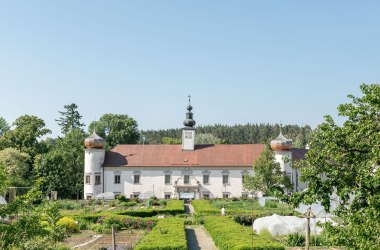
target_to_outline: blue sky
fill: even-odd
[[[86,125],[106,113],[127,114],[137,120],[140,129],[157,129],[180,128],[185,117],[188,93],[192,95],[194,117],[198,125],[253,123],[279,123],[317,126],[326,114],[336,115],[337,104],[348,102],[347,94],[360,95],[359,87],[361,83],[379,83],[380,49],[379,45],[380,1],[159,1],[37,1],[4,1],[0,3],[0,115],[10,123],[23,114],[35,115],[43,119],[53,132],[52,136],[59,135],[60,130],[55,121],[66,104],[76,103]]]

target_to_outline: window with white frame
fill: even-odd
[[[223,193],[222,196],[224,199],[228,199],[229,197],[229,193]]]
[[[244,199],[248,199],[248,193],[242,193],[242,194],[241,198]]]
[[[229,184],[229,175],[227,174],[223,174],[223,178],[222,176],[223,180],[223,184],[225,185]]]
[[[203,177],[203,184],[209,184],[209,175],[208,174],[204,174]]]
[[[120,175],[114,175],[114,183],[116,184],[120,184]]]
[[[91,176],[90,175],[86,175],[85,182],[86,184],[90,184],[91,182]]]
[[[169,193],[165,193],[164,196],[165,199],[171,199],[171,194]]]
[[[100,185],[101,183],[101,176],[99,175],[95,175],[95,185]]]
[[[135,174],[134,177],[134,184],[140,184],[140,175],[139,174]]]
[[[184,184],[190,184],[190,175],[184,175]]]
[[[171,175],[166,174],[165,177],[165,184],[171,184]]]

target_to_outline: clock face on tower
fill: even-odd
[[[192,132],[185,132],[185,139],[192,139]]]

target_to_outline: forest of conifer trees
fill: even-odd
[[[237,124],[232,126],[219,124],[202,126],[197,126],[197,134],[211,134],[221,139],[224,144],[255,144],[259,143],[268,144],[270,141],[278,136],[280,132],[280,124],[252,124],[248,123],[243,125]],[[310,141],[312,131],[311,127],[307,125],[303,126],[293,125],[283,125],[281,129],[283,135],[288,138],[293,140],[295,148],[304,148],[306,144]],[[166,137],[180,139],[182,134],[181,129],[167,129],[165,130],[153,130],[141,131],[140,143],[143,143],[143,137],[145,144],[163,144],[162,138]]]

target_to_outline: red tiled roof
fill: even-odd
[[[250,167],[264,149],[266,145],[262,144],[217,144],[213,145],[196,145],[194,151],[182,151],[182,145],[118,145],[106,153],[105,160],[103,166],[108,167],[122,166],[139,167],[168,167],[172,166],[181,167],[193,166],[206,167],[218,166],[223,167],[240,167],[245,166]]]

